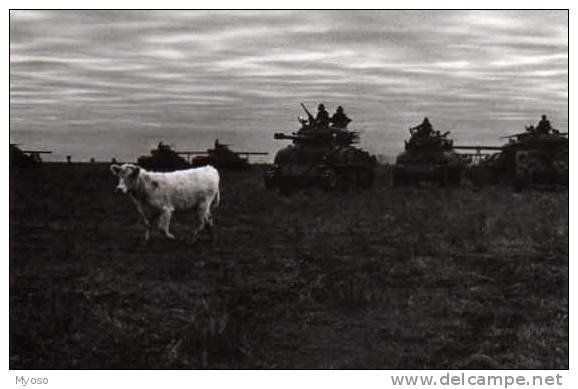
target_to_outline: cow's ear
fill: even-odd
[[[121,168],[119,165],[114,165],[114,164],[110,166],[110,169],[113,174],[118,176],[120,172]]]
[[[132,171],[129,176],[134,179],[137,178],[140,172],[141,168],[138,166],[134,166],[132,169]]]

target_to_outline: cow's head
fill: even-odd
[[[110,169],[113,174],[119,177],[119,182],[116,188],[116,192],[127,193],[132,190],[136,187],[137,179],[139,175],[141,168],[135,165],[131,164],[123,164],[122,166],[116,165],[111,165]]]

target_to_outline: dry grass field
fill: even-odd
[[[549,369],[568,368],[568,192],[532,191],[514,194],[509,188],[451,189],[432,187],[391,189],[385,171],[381,171],[375,190],[341,193],[304,192],[286,198],[264,190],[260,166],[250,171],[222,174],[222,202],[216,216],[218,238],[214,244],[202,239],[194,246],[157,239],[147,246],[143,244],[143,229],[133,204],[127,197],[113,193],[117,182],[106,166],[86,164],[11,171],[10,180],[10,369],[349,368],[406,369],[466,368]],[[176,237],[185,238],[192,219],[188,214],[176,214],[172,226]]]

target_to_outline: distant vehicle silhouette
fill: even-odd
[[[220,143],[218,139],[214,143],[214,148],[203,151],[176,151],[169,145],[159,142],[157,148],[152,150],[150,155],[138,157],[137,164],[148,170],[155,171],[172,171],[185,169],[195,167],[210,165],[218,169],[233,170],[246,169],[250,167],[248,159],[248,155],[266,155],[269,153],[263,152],[235,152],[230,150],[228,145]]]
[[[454,150],[453,141],[447,137],[450,131],[442,134],[433,128],[426,117],[422,124],[409,129],[411,135],[409,140],[405,142],[405,150],[397,156],[392,175],[392,182],[394,186],[413,185],[422,182],[433,182],[442,185],[459,185],[464,175],[466,168],[466,163]]]
[[[306,107],[302,104],[310,120],[299,118],[302,127],[296,132],[290,135],[276,133],[273,138],[281,140],[291,140],[293,144],[278,151],[275,157],[273,166],[265,174],[265,184],[268,189],[276,189],[283,194],[308,186],[316,186],[326,190],[344,189],[350,186],[356,186],[362,188],[369,188],[373,186],[377,162],[374,156],[354,146],[359,140],[359,132],[342,128],[320,125]]]
[[[249,157],[251,155],[268,155],[267,152],[232,151],[229,147],[229,145],[220,143],[217,138],[214,143],[214,148],[208,149],[205,151],[181,151],[177,153],[180,155],[185,155],[189,158],[194,155],[191,161],[191,165],[195,167],[210,165],[219,169],[230,170],[241,170],[250,168]]]
[[[53,151],[39,150],[21,150],[18,144],[11,143],[10,146],[9,163],[11,167],[31,167],[39,165],[42,163],[41,154],[51,154]]]
[[[191,167],[191,165],[175,151],[173,150],[171,146],[163,144],[163,142],[159,142],[157,148],[150,151],[150,155],[142,156],[137,159],[137,164],[146,169],[152,171],[166,172],[186,169]]]
[[[468,173],[474,183],[479,185],[490,184],[505,184],[512,185],[518,190],[535,186],[567,186],[569,174],[569,146],[568,133],[563,133],[551,127],[544,115],[541,121],[537,127],[527,126],[524,132],[502,137],[502,139],[508,139],[507,143],[500,147],[484,146],[456,146],[456,149],[477,150],[499,150],[499,152],[490,155],[471,166]]]

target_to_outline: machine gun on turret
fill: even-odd
[[[304,103],[300,103],[301,107],[303,108],[306,113],[308,117],[309,123],[311,125],[314,123],[315,119],[314,115],[311,114]],[[304,124],[303,121],[302,124]]]

